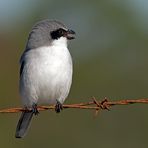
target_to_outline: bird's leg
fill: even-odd
[[[32,112],[36,115],[40,114],[39,113],[38,109],[37,108],[37,104],[35,102],[32,106]]]
[[[55,106],[55,109],[56,113],[60,113],[60,112],[63,108],[62,103],[60,101],[56,100],[57,102]]]

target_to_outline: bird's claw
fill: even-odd
[[[57,100],[57,102],[55,106],[55,109],[56,113],[60,113],[61,110],[63,110],[63,106],[61,102]]]
[[[34,103],[32,106],[32,112],[36,115],[40,114],[39,113],[38,109],[37,108],[37,104]]]

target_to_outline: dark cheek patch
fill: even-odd
[[[51,32],[51,35],[52,39],[57,39],[61,37],[61,36],[65,36],[66,38],[66,31],[61,28],[59,29],[58,29],[54,31]]]
[[[57,31],[52,31],[51,34],[52,39],[56,39],[60,38],[59,32]]]

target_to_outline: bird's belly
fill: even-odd
[[[64,55],[59,54],[49,56],[46,51],[46,54],[43,54],[40,58],[32,59],[30,60],[28,65],[26,65],[26,71],[23,72],[23,80],[25,85],[21,85],[23,86],[22,90],[24,95],[22,95],[23,104],[27,106],[29,106],[34,103],[41,104],[55,104],[57,100],[63,103],[69,92],[72,80],[72,64],[71,57],[69,53],[64,53]],[[27,79],[28,83],[24,82],[26,81]]]
[[[38,89],[37,93],[38,99],[38,103],[45,103],[54,104],[56,101],[56,99],[62,102],[63,102],[63,98],[64,100],[67,96],[68,95],[71,83],[72,75],[72,71],[70,65],[67,65],[66,67],[62,65],[55,65],[53,68],[51,65],[50,69],[47,63],[47,68],[44,72],[43,70],[42,73],[39,77],[38,75]]]

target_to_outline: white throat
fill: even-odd
[[[60,37],[59,39],[55,39],[52,44],[52,46],[58,46],[63,47],[67,47],[67,38],[65,37]]]

